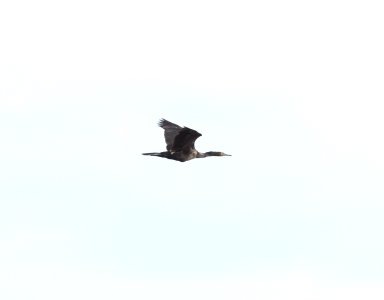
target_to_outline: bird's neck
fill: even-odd
[[[199,153],[198,157],[200,158],[212,156],[222,156],[222,153],[220,152],[212,151],[208,151],[210,152],[200,153]]]

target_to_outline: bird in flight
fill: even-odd
[[[212,151],[203,153],[198,152],[195,148],[194,144],[197,138],[201,136],[201,134],[194,130],[187,127],[182,127],[168,121],[164,119],[161,119],[158,124],[164,131],[165,140],[167,145],[166,147],[167,151],[161,152],[143,153],[143,155],[147,155],[160,157],[179,161],[184,162],[196,158],[203,158],[211,156],[232,156],[221,152]]]

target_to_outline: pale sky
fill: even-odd
[[[384,299],[384,184],[384,101],[383,10],[380,1],[182,1],[6,1],[0,5],[0,299],[48,299],[210,299],[296,299]],[[163,130],[156,125],[161,117],[203,133],[196,143],[197,150],[228,152],[232,157],[198,159],[185,163],[140,155],[144,152],[165,151]]]

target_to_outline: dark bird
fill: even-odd
[[[147,155],[161,157],[178,161],[183,162],[196,158],[203,158],[211,156],[232,156],[222,152],[218,152],[212,151],[204,153],[201,153],[196,150],[194,144],[197,138],[202,135],[198,132],[187,127],[182,127],[168,121],[164,119],[161,119],[158,124],[164,131],[165,140],[167,145],[166,147],[167,151],[163,152],[143,153],[143,155]]]

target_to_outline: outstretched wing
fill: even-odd
[[[197,138],[201,136],[200,133],[192,129],[186,127],[182,127],[178,125],[168,121],[162,118],[159,122],[159,126],[164,129],[164,135],[167,146],[167,151],[180,151],[187,148],[194,149],[194,143]]]
[[[167,150],[170,151],[173,147],[174,142],[175,138],[183,128],[176,124],[170,122],[164,119],[161,119],[158,124],[160,127],[164,129],[164,135],[167,146]]]
[[[195,149],[194,144],[195,140],[202,135],[198,132],[192,129],[185,127],[179,131],[179,132],[175,138],[173,145],[171,149],[173,151],[178,151],[185,150],[189,151],[190,150]]]

